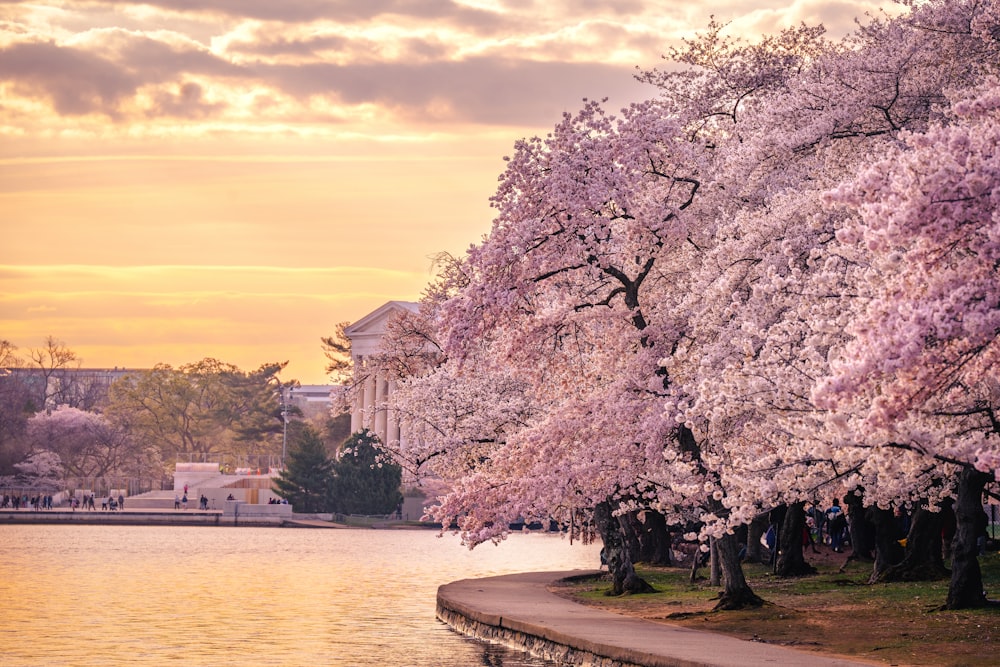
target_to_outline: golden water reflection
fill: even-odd
[[[438,538],[434,531],[329,530],[231,527],[52,526],[0,525],[0,597],[3,619],[0,623],[0,665],[11,667],[42,665],[218,665],[222,664],[453,667],[489,662],[513,667],[549,664],[462,638],[434,619],[435,596],[438,585],[463,578],[537,570],[593,569],[598,562],[599,546],[570,545],[557,535],[516,535],[499,547],[484,545],[469,553],[453,536]]]

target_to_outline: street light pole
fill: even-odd
[[[281,469],[285,469],[286,446],[287,440],[288,408],[285,393],[285,387],[281,386],[281,412],[283,420],[283,435],[282,446]]]

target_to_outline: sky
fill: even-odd
[[[441,252],[460,254],[488,233],[494,213],[488,202],[517,139],[543,135],[586,99],[607,99],[612,110],[656,94],[633,78],[636,71],[665,66],[661,55],[704,28],[712,15],[749,40],[800,23],[823,23],[833,37],[852,30],[854,18],[890,2],[795,0],[369,0],[84,0],[33,2],[0,0],[0,336],[27,354],[51,336],[75,351],[84,367],[149,368],[160,362],[176,367],[211,357],[250,371],[270,362],[289,362],[282,379],[317,385],[328,381],[320,338],[334,333],[337,322],[356,321],[389,300],[417,300],[434,273],[433,258]]]

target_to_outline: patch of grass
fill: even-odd
[[[890,664],[985,667],[1000,664],[1000,611],[997,607],[960,611],[939,610],[947,595],[949,581],[909,582],[868,585],[872,564],[854,562],[839,573],[846,557],[823,550],[819,553],[806,556],[819,572],[812,576],[784,579],[774,576],[766,566],[748,564],[744,570],[752,589],[769,603],[757,610],[712,612],[719,590],[702,579],[692,585],[687,568],[638,568],[639,573],[657,590],[651,594],[616,597],[609,596],[610,584],[603,580],[588,580],[571,583],[555,591],[578,601],[621,613],[754,640],[777,643],[809,651],[860,658]],[[985,590],[992,599],[1000,599],[1000,555],[993,553],[980,558]]]

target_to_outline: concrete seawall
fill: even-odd
[[[596,667],[744,667],[786,665],[841,667],[878,664],[756,642],[615,614],[573,602],[548,591],[547,585],[560,579],[595,574],[582,572],[543,572],[463,580],[440,586],[437,598],[437,617],[457,631],[475,637],[527,651],[534,655],[568,664]]]
[[[226,514],[220,510],[171,510],[142,509],[118,511],[53,509],[40,511],[3,509],[0,513],[0,524],[22,523],[35,524],[64,524],[149,525],[261,526],[281,526],[284,522],[284,517],[276,517]]]

